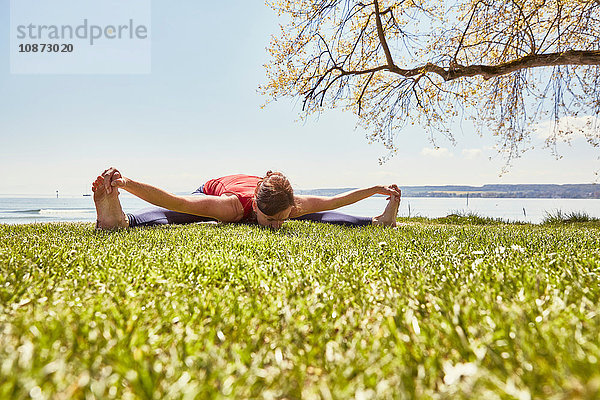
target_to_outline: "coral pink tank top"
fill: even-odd
[[[243,220],[250,220],[253,214],[252,203],[256,187],[260,179],[260,177],[241,174],[236,174],[210,180],[205,183],[203,189],[204,194],[219,196],[223,194],[234,194],[238,198],[242,205],[244,212]]]

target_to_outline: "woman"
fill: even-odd
[[[286,219],[307,220],[353,226],[374,225],[395,226],[401,192],[397,185],[379,186],[354,190],[331,197],[300,195],[294,195],[292,187],[286,177],[282,173],[269,171],[264,178],[247,175],[232,175],[210,180],[189,196],[177,196],[155,187],[124,177],[116,168],[110,167],[92,183],[97,214],[97,228],[105,229],[212,221],[253,223],[278,229]],[[356,217],[329,211],[364,199],[375,194],[389,195],[389,201],[382,215],[372,218]],[[118,196],[119,188],[127,191],[144,200],[157,206],[126,215],[122,210]]]

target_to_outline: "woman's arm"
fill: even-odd
[[[381,194],[393,196],[400,196],[401,192],[396,184],[387,186],[375,186],[368,188],[358,189],[343,193],[330,197],[319,196],[301,195],[295,196],[296,204],[290,215],[293,218],[312,213],[336,209],[359,201],[376,194]]]
[[[113,168],[110,168],[103,173],[105,187],[111,191],[117,188],[121,188],[138,197],[154,205],[178,212],[213,218],[225,222],[235,222],[239,220],[243,217],[243,208],[236,196],[178,196],[151,185],[136,181],[122,176],[119,171]]]

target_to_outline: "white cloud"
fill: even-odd
[[[453,157],[453,155],[448,149],[443,147],[438,147],[440,148],[423,148],[421,152],[421,155],[425,156],[429,156],[439,158],[446,158]]]
[[[473,159],[478,157],[482,155],[482,149],[474,148],[470,149],[466,149],[462,150],[462,155],[467,159]]]
[[[556,134],[558,138],[565,137],[573,138],[580,137],[587,138],[591,136],[595,136],[597,137],[600,132],[600,119],[594,116],[587,116],[575,117],[569,116],[558,119],[558,122],[554,121],[544,121],[537,124],[534,128],[536,135],[540,138],[546,140],[552,137]]]

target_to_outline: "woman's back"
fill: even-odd
[[[209,195],[220,196],[224,194],[234,194],[239,200],[244,210],[244,215],[243,220],[248,220],[253,216],[252,203],[256,188],[261,178],[261,177],[242,174],[235,174],[209,180],[204,184],[203,191],[204,194]]]

